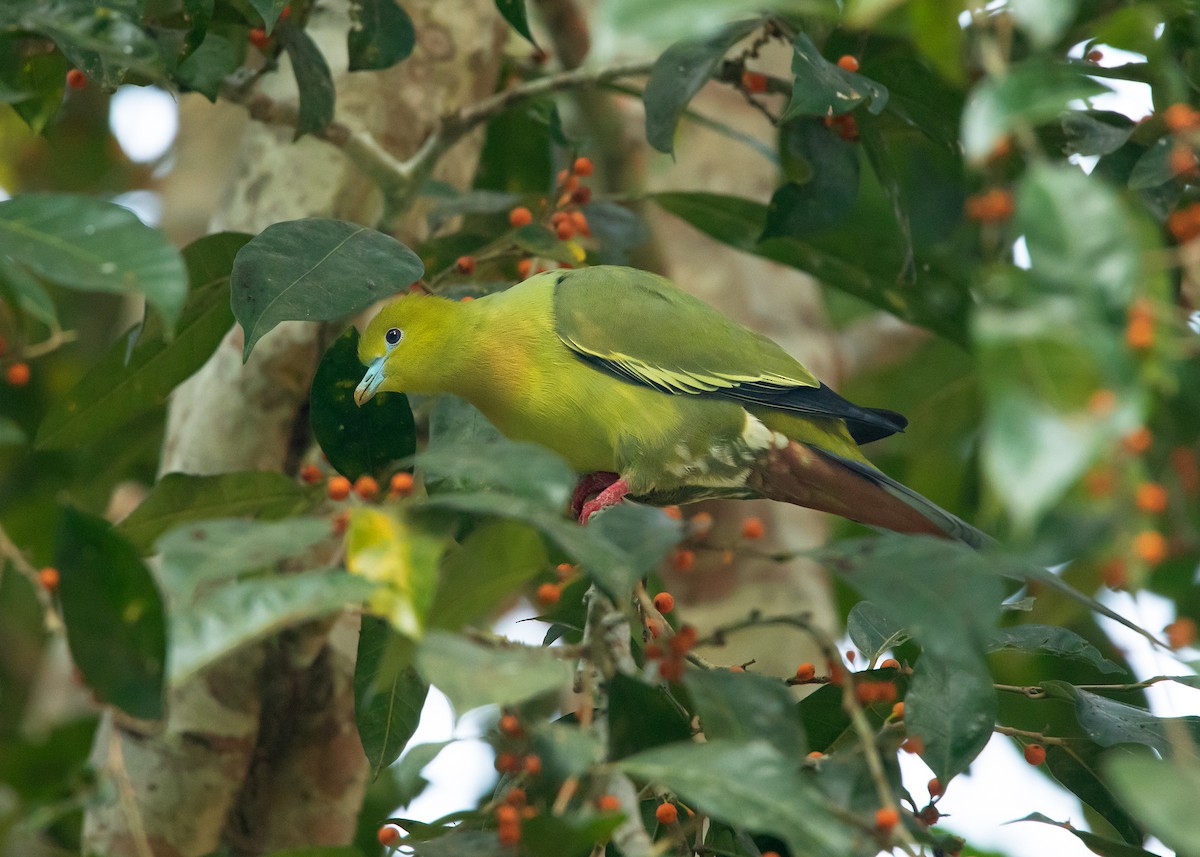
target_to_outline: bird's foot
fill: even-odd
[[[626,481],[618,478],[602,491],[592,500],[585,503],[579,517],[581,524],[586,524],[590,516],[601,509],[620,503],[628,493],[630,489]]]
[[[577,519],[581,518],[585,504],[592,497],[599,494],[619,480],[619,476],[615,472],[597,471],[581,476],[573,492],[570,506],[573,516]]]

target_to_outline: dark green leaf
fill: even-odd
[[[460,547],[454,548],[444,557],[439,574],[438,588],[428,618],[429,626],[454,631],[486,618],[494,608],[547,565],[548,560],[544,544],[536,531],[525,525],[511,521],[495,521],[485,523],[474,529]]]
[[[392,774],[395,778],[399,792],[393,805],[406,806],[423,792],[429,782],[420,773],[452,741],[424,743],[410,747],[403,755],[398,763],[391,768]]]
[[[17,446],[25,444],[27,440],[25,433],[18,424],[7,418],[0,417],[0,446]]]
[[[570,685],[573,667],[552,650],[520,646],[492,648],[451,633],[435,630],[428,633],[421,643],[416,656],[417,667],[425,679],[436,685],[450,699],[458,716],[483,705],[513,705],[536,696],[565,689]]]
[[[612,833],[621,823],[621,816],[607,815],[600,816],[576,814],[555,815],[544,813],[525,821],[521,828],[521,848],[534,857],[587,857],[598,844],[608,841]]]
[[[586,555],[574,557],[584,564],[584,571],[619,604],[627,597],[636,583],[659,565],[668,552],[683,539],[682,523],[672,519],[660,509],[633,504],[621,504],[604,510],[591,518],[587,528],[612,545],[627,559],[619,567],[590,563]]]
[[[57,114],[63,102],[66,74],[71,66],[61,52],[36,49],[37,38],[0,33],[0,80],[9,85],[15,97],[6,100],[35,134],[40,134]]]
[[[5,690],[0,695],[0,740],[17,732],[24,721],[25,706],[38,680],[42,654],[47,636],[44,610],[38,599],[34,583],[6,561],[0,563],[0,686]]]
[[[319,48],[306,31],[295,26],[285,24],[280,31],[282,43],[290,58],[299,93],[299,109],[294,140],[304,135],[323,130],[333,121],[335,109],[335,89],[329,68]]]
[[[740,673],[723,670],[687,671],[683,682],[691,697],[707,740],[723,739],[746,740],[764,737],[777,747],[781,753],[798,759],[807,752],[804,733],[793,696],[782,682],[745,672]]]
[[[384,233],[355,224],[318,217],[272,224],[238,253],[231,276],[233,313],[246,332],[244,356],[248,357],[255,343],[279,322],[287,320],[327,321],[351,315],[400,290],[423,275],[423,265],[412,251]]]
[[[1047,48],[1055,44],[1062,35],[1074,21],[1078,6],[1078,0],[1064,0],[1051,4],[1044,3],[1040,0],[1009,0],[1008,9],[1018,26],[1026,32],[1034,45],[1039,48]]]
[[[1053,777],[1066,788],[1095,810],[1131,845],[1140,845],[1144,838],[1144,832],[1125,811],[1100,774],[1100,762],[1103,757],[1102,752],[1096,745],[1073,741],[1066,745],[1050,745],[1046,747],[1047,753],[1046,765]],[[1121,751],[1106,751],[1113,754]]]
[[[967,159],[978,162],[985,160],[1006,135],[1017,128],[1035,126],[1057,117],[1071,100],[1086,98],[1105,92],[1108,88],[1087,75],[1087,69],[1082,63],[1050,63],[1038,58],[1033,58],[1009,67],[1003,77],[989,77],[976,86],[969,96],[962,115],[962,143]]]
[[[1175,168],[1171,164],[1171,152],[1175,145],[1172,138],[1164,137],[1155,142],[1136,162],[1129,177],[1129,187],[1133,190],[1147,190],[1159,187],[1175,180],[1176,176]]]
[[[739,827],[780,836],[794,853],[820,857],[851,854],[855,833],[837,818],[816,787],[801,775],[794,760],[780,753],[774,746],[762,740],[749,742],[719,741],[703,744],[681,743],[647,750],[617,764],[621,769],[632,776],[665,786],[680,795],[690,806]]]
[[[792,71],[795,77],[790,101],[782,117],[783,122],[799,116],[813,116],[840,115],[848,113],[864,103],[872,114],[879,114],[888,102],[888,91],[882,85],[860,74],[847,71],[826,60],[807,35],[798,32],[793,43]]]
[[[243,59],[234,43],[224,35],[209,30],[200,46],[178,65],[176,76],[189,88],[202,94],[214,103],[217,99],[221,84],[241,63]]]
[[[847,632],[858,650],[872,663],[886,650],[905,642],[909,637],[907,631],[890,619],[887,613],[869,601],[861,601],[852,608],[847,618]]]
[[[1062,113],[1061,120],[1069,154],[1090,155],[1106,155],[1116,151],[1127,142],[1136,126],[1121,114],[1109,114],[1098,111],[1090,112],[1072,110]],[[1111,119],[1120,125],[1112,124],[1104,119]]]
[[[620,759],[650,748],[686,740],[691,736],[691,730],[687,716],[668,696],[663,688],[650,685],[632,676],[617,673],[609,683],[608,745],[610,759]]]
[[[1148,710],[1107,698],[1073,686],[1063,681],[1042,681],[1041,686],[1053,697],[1074,702],[1077,720],[1088,736],[1099,745],[1107,747],[1125,743],[1143,744],[1168,755],[1176,749],[1171,730],[1178,729],[1183,734],[1190,734],[1192,743],[1200,741],[1200,716],[1195,715],[1180,717],[1161,718],[1151,714]]]
[[[790,181],[775,191],[769,204],[763,238],[791,235],[799,237],[835,226],[847,216],[854,207],[858,197],[860,166],[858,148],[855,144],[842,139],[834,130],[819,120],[800,119],[786,123],[781,132],[781,147],[786,158],[803,159],[811,165],[811,177],[805,182]]]
[[[415,46],[415,32],[411,18],[394,0],[354,0],[351,9],[353,23],[348,35],[349,67],[350,71],[367,70],[379,70],[389,68],[409,56]]]
[[[416,730],[429,687],[407,661],[412,643],[394,631],[386,619],[363,614],[359,640],[354,679],[355,695],[355,717],[359,735],[370,766],[372,780],[397,759]]]
[[[60,572],[59,594],[72,657],[86,681],[100,699],[137,718],[158,719],[164,714],[163,689],[166,660],[166,628],[162,599],[149,572],[132,545],[103,520],[67,507],[62,512],[54,560]]]
[[[374,585],[359,577],[336,569],[291,574],[281,574],[235,581],[215,589],[173,615],[170,639],[170,683],[178,686],[209,665],[245,646],[255,643],[296,624],[362,604],[374,591]]]
[[[66,395],[55,400],[41,423],[36,442],[40,448],[63,449],[95,439],[119,427],[150,408],[161,406],[171,392],[204,364],[234,322],[229,306],[229,276],[235,254],[250,238],[239,233],[220,233],[199,239],[183,251],[191,289],[173,339],[167,342],[161,323],[154,317],[113,345]]]
[[[1047,625],[1026,624],[993,630],[986,649],[992,653],[1006,648],[1029,652],[1045,652],[1062,657],[1086,660],[1102,672],[1109,673],[1123,672],[1122,667],[1103,656],[1101,652],[1076,633],[1065,628]]]
[[[582,777],[603,760],[602,740],[595,730],[580,728],[579,724],[560,721],[538,725],[534,737],[534,748],[543,761],[545,770],[552,779],[563,780],[570,776]]]
[[[90,79],[109,89],[115,89],[131,73],[153,79],[161,77],[165,70],[162,57],[156,44],[140,24],[140,3],[110,1],[104,4],[82,3],[31,4],[21,16],[21,28],[50,37],[70,62]]]
[[[1181,857],[1198,857],[1200,853],[1200,815],[1196,811],[1195,799],[1200,792],[1200,772],[1193,757],[1190,763],[1182,760],[1166,761],[1145,757],[1112,757],[1106,766],[1110,783],[1121,799],[1146,826],[1148,830]]]
[[[274,520],[299,512],[311,505],[309,495],[293,480],[277,472],[247,471],[208,476],[201,476],[179,473],[168,473],[161,478],[144,501],[120,524],[119,531],[142,552],[149,552],[157,538],[169,529],[184,523],[231,516],[246,516]]]
[[[647,140],[656,150],[673,155],[675,130],[679,117],[693,97],[714,74],[727,51],[735,44],[761,26],[761,20],[755,19],[732,23],[706,39],[681,41],[671,46],[655,62],[643,93],[643,100],[645,107]]]
[[[85,197],[60,194],[27,194],[0,203],[0,253],[42,278],[67,288],[123,294],[141,294],[162,316],[170,331],[180,316],[187,294],[187,275],[182,257],[160,232],[144,225],[132,211],[118,205]]]
[[[262,17],[266,31],[269,35],[274,29],[284,8],[289,4],[290,0],[246,0]]]
[[[1042,823],[1061,828],[1073,834],[1090,850],[1104,857],[1154,857],[1153,853],[1129,844],[1108,839],[1074,827],[1068,822],[1057,822],[1042,814],[1036,812],[1015,821],[1030,821]]]
[[[9,794],[14,793],[28,804],[76,799],[78,792],[72,788],[89,777],[88,757],[93,745],[98,721],[93,715],[58,725],[46,725],[26,737],[0,740],[0,783],[4,783]],[[9,834],[9,843],[17,838]]]
[[[362,475],[371,475],[380,480],[385,479],[395,467],[397,461],[409,458],[415,451],[415,425],[407,397],[398,393],[377,395],[360,407],[355,403],[354,392],[365,370],[357,355],[359,335],[355,327],[350,327],[326,352],[318,366],[311,389],[309,419],[315,438],[333,468],[353,481]]]
[[[7,258],[0,256],[0,295],[15,310],[21,310],[49,327],[57,326],[58,322],[57,310],[52,299],[44,286],[24,268]]]
[[[496,7],[504,19],[521,35],[531,43],[535,43],[529,27],[526,8],[526,0],[495,0]]]
[[[906,696],[905,727],[923,739],[925,747],[922,757],[942,783],[947,782],[967,768],[990,740],[996,718],[997,699],[992,679],[982,663],[946,658],[934,652],[925,652],[918,662]]]

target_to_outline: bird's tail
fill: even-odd
[[[762,496],[828,512],[871,526],[903,533],[934,535],[957,540],[979,550],[993,542],[989,536],[946,511],[911,489],[869,465],[814,447],[792,441],[788,446],[771,450],[767,459],[752,475],[753,488]]]

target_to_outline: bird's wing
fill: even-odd
[[[836,394],[773,341],[740,325],[663,278],[636,269],[602,266],[559,273],[554,292],[555,329],[561,341],[589,363],[620,378],[673,394],[711,395],[803,415],[843,419],[857,443],[864,443],[903,430],[906,420],[895,412],[858,407]]]

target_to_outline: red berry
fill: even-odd
[[[743,522],[742,531],[742,536],[747,539],[760,539],[765,533],[765,526],[760,518],[754,517],[749,517]]]
[[[521,206],[513,209],[509,212],[509,222],[512,227],[518,228],[532,223],[533,217],[531,211],[527,207]]]
[[[583,177],[589,176],[593,173],[594,165],[590,158],[582,156],[574,160],[573,169],[574,174]]]
[[[66,79],[67,86],[77,90],[85,88],[88,84],[88,77],[84,72],[76,68],[72,68],[67,72]]]
[[[893,808],[881,808],[875,812],[875,824],[876,828],[884,832],[889,831],[896,827],[900,819],[898,811]]]
[[[539,585],[536,594],[538,601],[547,606],[555,604],[561,599],[561,585],[549,582]]]
[[[377,838],[380,844],[386,848],[390,848],[396,845],[400,839],[400,832],[398,828],[393,825],[385,825],[380,827],[377,833]]]
[[[393,474],[389,483],[389,494],[392,496],[406,496],[410,494],[413,488],[414,480],[412,474],[403,471]]]
[[[849,72],[856,72],[860,69],[860,64],[857,58],[852,55],[842,55],[837,61],[837,66],[842,69]]]
[[[542,769],[542,762],[539,756],[531,754],[524,757],[522,764],[522,768],[527,775],[534,776],[538,775]]]
[[[249,31],[248,38],[251,44],[261,51],[266,49],[270,42],[270,38],[264,28],[254,28]]]
[[[59,571],[53,567],[44,567],[39,570],[37,574],[39,583],[47,592],[52,594],[57,591],[60,579]]]
[[[499,719],[498,728],[501,733],[506,736],[515,738],[520,737],[524,734],[523,729],[518,718],[514,715],[510,714],[505,714]]]
[[[521,764],[521,759],[517,754],[510,752],[501,752],[496,755],[494,762],[494,766],[497,771],[501,773],[515,773],[520,770]]]
[[[330,477],[327,483],[327,496],[334,501],[341,501],[348,498],[353,487],[349,479],[343,476],[336,475]]]
[[[467,275],[474,273],[476,269],[476,261],[474,257],[470,255],[462,255],[456,261],[456,267],[459,272]]]
[[[302,466],[299,474],[301,481],[307,484],[316,484],[322,481],[323,477],[321,470],[317,465],[309,463]]]
[[[660,824],[669,825],[675,824],[678,818],[678,809],[673,803],[663,803],[658,806],[655,811],[656,818]]]
[[[596,805],[599,810],[605,812],[611,812],[618,811],[621,806],[619,798],[611,794],[606,794],[597,799]]]
[[[378,483],[372,476],[364,474],[358,477],[353,484],[354,493],[361,499],[365,501],[369,501],[375,498],[378,494],[380,489]]]
[[[803,662],[797,668],[795,674],[795,681],[799,683],[806,683],[812,681],[815,676],[815,665],[810,662]]]
[[[10,386],[19,387],[25,386],[29,382],[31,375],[31,371],[29,365],[23,362],[19,362],[9,366],[5,372],[5,380]]]
[[[668,592],[661,592],[654,597],[653,602],[655,607],[661,614],[669,613],[674,609],[675,603],[674,597]]]
[[[1045,747],[1039,744],[1029,744],[1024,747],[1023,755],[1029,765],[1038,766],[1044,763],[1046,759],[1046,751]]]

